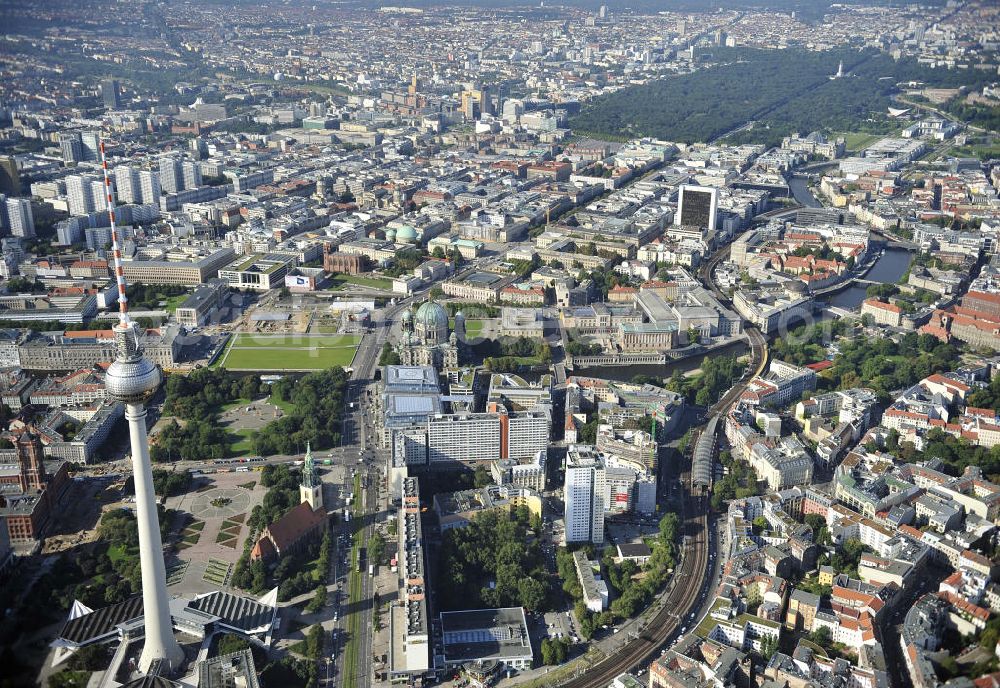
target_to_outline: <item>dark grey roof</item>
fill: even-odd
[[[126,683],[122,685],[122,688],[180,688],[181,684],[158,675],[148,675],[148,674]]]
[[[646,557],[651,556],[651,549],[644,543],[628,543],[618,545],[619,554],[623,557]]]
[[[228,626],[245,631],[250,631],[270,624],[274,617],[275,609],[252,599],[220,591],[214,592],[194,600],[188,604],[188,608],[219,617]]]
[[[694,450],[692,462],[692,485],[711,487],[712,483],[712,471],[714,462],[715,444],[715,438],[717,430],[718,416],[714,416],[708,423],[696,443]]]
[[[119,624],[139,618],[143,612],[142,596],[136,596],[119,603],[105,607],[67,621],[60,632],[59,638],[73,644],[83,645],[106,635],[112,631]]]

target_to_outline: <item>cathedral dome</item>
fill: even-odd
[[[398,229],[396,233],[396,241],[399,243],[414,243],[417,238],[417,231],[412,227],[407,225]]]
[[[421,305],[416,313],[415,319],[417,323],[428,329],[432,329],[447,328],[449,320],[446,310],[439,304],[432,301],[428,301]]]

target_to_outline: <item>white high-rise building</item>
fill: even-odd
[[[83,160],[83,152],[80,134],[78,132],[62,133],[59,138],[60,147],[63,161],[67,163],[73,163]]]
[[[184,189],[193,189],[202,185],[202,177],[200,164],[195,161],[186,161],[181,164]]]
[[[97,161],[99,157],[99,150],[100,134],[96,131],[85,131],[81,133],[82,156],[84,161]]]
[[[71,175],[66,178],[66,185],[68,205],[70,215],[77,216],[86,215],[95,211],[95,205],[93,195],[94,178],[86,175]]]
[[[115,168],[114,179],[114,183],[117,197],[120,202],[131,204],[141,202],[141,195],[139,177],[137,170],[128,166],[121,165]]]
[[[509,414],[507,421],[507,450],[505,458],[525,459],[536,456],[539,451],[545,451],[549,443],[551,423],[548,412],[543,410],[532,411]]]
[[[184,189],[184,174],[180,160],[171,156],[165,155],[160,157],[159,162],[159,173],[161,186],[164,193],[176,193]]]
[[[25,238],[31,238],[35,236],[35,228],[30,200],[19,198],[10,198],[6,200],[6,208],[10,230],[13,236]]]
[[[574,445],[569,448],[567,455],[563,495],[564,503],[564,543],[585,542],[600,544],[604,542],[604,525],[606,485],[606,469],[602,459],[593,447],[584,445]]]
[[[139,172],[140,195],[141,203],[146,204],[159,204],[161,193],[160,176],[157,171],[150,171],[144,170]]]
[[[108,207],[104,181],[95,180],[91,182],[91,194],[95,212],[102,212],[107,210]]]

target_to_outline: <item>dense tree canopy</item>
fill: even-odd
[[[518,508],[510,515],[502,512],[488,511],[478,514],[467,527],[445,531],[441,548],[439,580],[448,581],[448,585],[439,590],[442,609],[488,608],[510,606],[522,606],[535,611],[548,609],[550,588],[543,555],[538,541],[529,535],[531,519],[526,508]]]
[[[898,83],[914,81],[936,87],[976,87],[989,77],[988,73],[970,74],[973,70],[932,69],[909,58],[898,60],[874,51],[860,52],[845,48],[821,52],[797,48],[778,50],[715,47],[709,57],[715,64],[688,74],[676,75],[594,98],[571,123],[575,130],[626,137],[646,135],[687,143],[709,141],[753,119],[754,127],[730,136],[730,142],[778,144],[783,136],[819,130],[829,133],[855,131],[888,133],[897,126],[886,115],[892,96],[900,92]],[[997,117],[984,109],[955,102],[954,109],[988,126],[996,125]],[[842,59],[846,77],[834,80],[829,79]]]
[[[293,411],[274,421],[253,435],[253,443],[257,454],[263,455],[299,453],[304,450],[308,441],[315,450],[335,446],[340,440],[341,422],[345,405],[345,397],[348,375],[341,367],[334,367],[323,371],[313,372],[298,379],[285,378],[272,385],[272,397],[293,404]]]

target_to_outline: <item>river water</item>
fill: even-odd
[[[790,176],[787,181],[790,190],[795,200],[803,206],[811,208],[817,208],[822,207],[820,202],[816,199],[808,188],[808,178],[796,176]]]
[[[669,361],[664,365],[597,366],[589,368],[579,368],[572,371],[567,371],[567,375],[575,375],[585,377],[595,377],[624,382],[629,382],[635,375],[644,375],[657,378],[670,378],[676,370],[685,373],[699,368],[706,355],[713,358],[718,356],[729,355],[741,356],[747,353],[749,349],[745,341],[739,340],[719,349],[714,350],[708,354],[698,355],[676,361]]]
[[[886,248],[881,256],[865,276],[865,279],[889,284],[898,282],[909,268],[912,257],[911,253],[905,249],[899,248]],[[862,285],[854,284],[822,300],[825,304],[849,310],[858,309],[865,298],[868,285]]]

